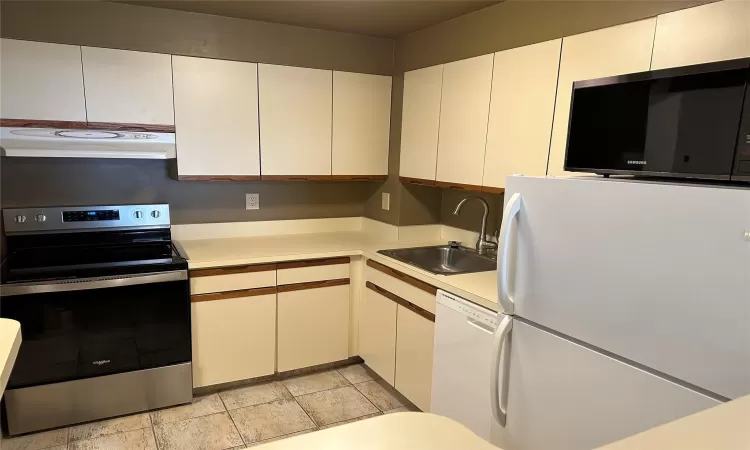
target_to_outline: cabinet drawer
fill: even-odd
[[[367,260],[366,281],[369,281],[429,312],[435,314],[435,309],[437,288],[372,260]]]
[[[190,273],[191,295],[199,294],[257,288],[275,286],[276,282],[276,273],[274,264],[264,264],[260,265],[228,267],[211,269],[191,270]]]
[[[191,305],[192,315],[193,385],[197,387],[207,386],[273,374],[275,362],[276,308],[276,296],[273,288],[236,293],[243,296],[231,297],[234,293],[226,294],[210,294],[202,296],[193,296]]]
[[[349,257],[343,257],[341,258],[335,258],[312,260],[283,262],[277,264],[277,285],[283,285],[327,280],[344,279],[349,278]]]
[[[349,310],[349,284],[335,286],[283,292],[278,293],[278,371],[285,371],[343,360],[348,357]]]
[[[399,304],[397,314],[397,333],[395,388],[424,412],[430,412],[433,353],[434,327],[434,319],[430,320]]]

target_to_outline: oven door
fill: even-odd
[[[12,389],[191,362],[191,351],[189,287],[186,270],[179,270],[120,277],[104,277],[60,282],[16,285],[6,284],[0,288],[0,316],[16,320],[21,324],[23,342],[7,387]]]

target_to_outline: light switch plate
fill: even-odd
[[[246,210],[258,210],[259,208],[259,194],[255,193],[247,193],[246,196]]]
[[[390,194],[386,192],[383,192],[381,198],[381,206],[383,210],[389,210],[390,206]]]

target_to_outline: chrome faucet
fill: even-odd
[[[462,207],[468,200],[473,199],[480,201],[484,208],[482,219],[481,228],[478,240],[476,244],[476,249],[479,254],[486,254],[488,250],[497,249],[497,243],[487,240],[486,235],[487,220],[489,213],[489,205],[485,200],[477,196],[468,196],[460,201],[456,207],[453,214],[458,215]]]

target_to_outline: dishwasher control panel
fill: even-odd
[[[438,291],[437,302],[449,308],[466,316],[470,320],[484,324],[494,329],[497,327],[497,313],[474,304],[464,299],[442,291]]]

